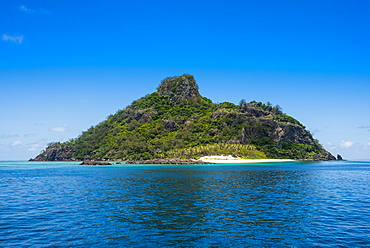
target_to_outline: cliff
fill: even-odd
[[[41,152],[37,157],[33,159],[31,157],[30,161],[75,161],[78,159],[74,158],[75,151],[73,146],[69,144],[64,143],[64,144],[59,143],[55,142],[57,143],[50,143],[48,144],[48,148]]]
[[[282,112],[280,107],[255,101],[247,103],[243,100],[237,105],[227,102],[216,104],[210,100],[200,95],[198,86],[192,75],[185,74],[178,77],[169,77],[163,80],[155,92],[139,99],[126,108],[108,117],[108,119],[82,133],[78,138],[64,143],[50,143],[47,148],[33,160],[45,160],[49,161],[60,160],[111,160],[181,158],[186,159],[194,158],[206,155],[230,155],[251,158],[278,158],[324,160],[334,160],[336,159],[319,144],[298,120]]]

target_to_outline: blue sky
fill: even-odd
[[[227,101],[237,103],[242,99],[278,103],[285,112],[301,121],[327,149],[335,155],[339,153],[346,159],[370,159],[370,101],[368,96],[370,91],[370,31],[370,1],[189,1],[137,1],[21,0],[6,1],[0,3],[0,93],[0,160],[24,160],[36,156],[48,142],[69,140],[139,98],[154,91],[164,77],[187,73],[195,75],[201,94],[217,102]]]

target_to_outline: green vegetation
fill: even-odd
[[[278,121],[290,123],[299,125],[303,127],[304,128],[306,127],[304,126],[297,120],[290,116],[284,115],[276,115],[276,117]]]
[[[163,80],[157,91],[133,102],[130,106],[110,116],[106,120],[84,132],[77,138],[64,143],[52,143],[35,159],[46,160],[73,160],[93,159],[100,160],[114,160],[164,158],[190,158],[208,155],[232,155],[237,157],[256,158],[330,159],[331,154],[324,150],[300,122],[295,119],[283,113],[279,105],[274,107],[269,103],[265,104],[253,101],[249,103],[242,99],[238,105],[228,102],[216,104],[199,94],[197,85],[193,76],[185,74],[178,77],[170,77]]]

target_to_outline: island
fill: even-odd
[[[180,76],[168,77],[162,80],[156,91],[137,100],[125,108],[111,115],[107,119],[83,132],[76,138],[63,143],[57,142],[49,143],[44,151],[30,161],[140,161],[144,163],[160,163],[164,161],[187,161],[191,163],[215,163],[220,162],[213,156],[220,156],[234,158],[222,160],[232,163],[251,161],[331,160],[337,159],[325,149],[299,121],[283,112],[280,106],[255,101],[247,102],[242,98],[238,104],[227,102],[215,103],[200,94],[198,85],[192,75],[186,74]]]

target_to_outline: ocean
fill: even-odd
[[[299,162],[226,165],[137,165],[83,166],[76,162],[0,162],[0,247],[217,247],[370,247],[370,162],[340,161],[327,162]]]

